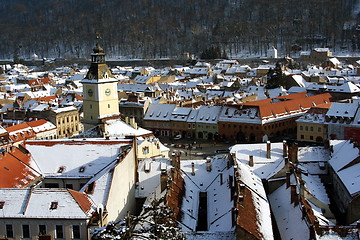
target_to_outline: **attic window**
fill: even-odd
[[[51,210],[56,209],[57,209],[58,203],[59,202],[51,202],[50,208]]]
[[[57,173],[61,173],[66,169],[64,168],[66,167],[63,166],[59,167],[59,168],[57,172]]]
[[[4,201],[0,201],[0,209],[3,209],[5,202]]]
[[[95,186],[95,182],[91,182],[93,183],[90,183],[87,187],[85,191],[87,194],[93,194],[94,192]]]
[[[85,167],[83,165],[81,168],[80,166],[79,172],[81,173],[85,171]]]

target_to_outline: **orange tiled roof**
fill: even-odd
[[[14,132],[19,130],[28,128],[30,126],[26,123],[20,123],[22,124],[18,124],[16,125],[7,127],[6,129],[9,133]]]
[[[243,201],[241,204],[237,203],[238,214],[236,219],[237,227],[239,227],[245,230],[245,232],[249,233],[251,235],[255,236],[255,239],[262,239],[262,236],[258,229],[257,222],[258,221],[254,203],[254,199],[253,199],[251,191],[246,187],[245,190]]]
[[[27,122],[28,125],[33,128],[33,127],[37,127],[47,123],[48,121],[44,119],[41,119],[39,120]]]
[[[43,83],[41,84],[46,84],[52,81],[51,80],[51,79],[47,77],[39,79],[39,82]]]
[[[92,204],[89,199],[87,195],[88,194],[78,192],[71,189],[68,189],[69,192],[76,201],[81,208],[85,213],[87,213],[91,210]]]
[[[58,98],[55,96],[47,96],[45,97],[36,98],[36,100],[43,102],[50,102],[55,100],[56,99]]]
[[[259,101],[250,102],[243,104],[239,105],[259,107],[260,115],[262,119],[266,118],[275,117],[279,115],[290,114],[296,112],[304,112],[312,107],[320,105],[329,103],[331,98],[331,94],[327,93],[313,96],[306,97],[305,93],[291,94],[293,95],[298,95],[287,100],[271,103],[272,99],[261,100]],[[288,96],[277,97],[276,99],[283,99]]]
[[[36,85],[40,84],[39,83],[37,79],[30,79],[29,81],[28,79],[28,84],[31,86]]]
[[[29,123],[22,123],[12,126],[6,128],[6,129],[9,134],[10,138],[15,142],[17,142],[32,138],[34,138],[36,135],[32,128],[27,124]]]
[[[21,188],[27,186],[41,176],[36,170],[31,167],[31,156],[21,151],[17,148],[13,148],[10,152],[4,152],[0,157],[0,188]]]

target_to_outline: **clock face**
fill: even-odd
[[[93,96],[93,91],[94,90],[90,89],[88,91],[88,96],[91,96],[89,97]]]
[[[111,91],[108,87],[105,91],[106,96],[109,96],[111,93]]]

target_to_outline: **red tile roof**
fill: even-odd
[[[10,134],[10,132],[14,132],[19,130],[28,128],[30,126],[26,123],[23,123],[19,124],[12,126],[6,128],[6,129]]]
[[[28,79],[28,84],[31,86],[36,85],[40,84],[39,83],[37,79],[30,79],[29,81]]]
[[[238,211],[236,222],[238,228],[244,229],[246,234],[253,235],[251,236],[255,237],[250,239],[263,239],[262,235],[259,230],[257,224],[258,221],[254,203],[254,199],[253,199],[251,191],[246,187],[245,186],[245,191],[243,195],[243,199],[242,202],[237,202],[236,207]]]
[[[4,152],[4,153],[0,155],[0,188],[19,188],[26,187],[37,179],[42,175],[31,167],[32,161],[30,155],[23,152],[17,148],[12,148],[12,151],[8,152]]]
[[[34,98],[40,102],[51,102],[56,100],[58,98],[55,96],[45,96],[47,97]]]
[[[29,122],[26,123],[31,127],[37,127],[47,123],[48,121],[44,119],[42,119],[38,120]]]
[[[76,201],[81,208],[85,213],[89,213],[92,208],[92,204],[90,200],[89,199],[87,194],[78,192],[70,189],[68,189],[69,192]]]
[[[12,126],[6,128],[6,129],[12,141],[17,142],[23,141],[27,139],[35,138],[36,135],[32,128],[27,124],[29,123],[23,123]]]
[[[47,77],[43,78],[42,78],[37,81],[41,82],[42,84],[46,84],[52,81],[51,80],[51,79]]]
[[[287,99],[284,101],[278,101],[271,103],[272,99],[269,99],[245,103],[239,105],[258,107],[260,112],[260,116],[263,120],[265,118],[276,117],[279,115],[287,114],[291,114],[295,112],[304,112],[313,107],[321,104],[325,104],[329,103],[331,98],[331,94],[327,93],[313,96],[306,97],[303,92],[298,94],[290,94],[296,96],[289,98],[290,95],[287,95],[288,98],[280,97],[273,99]]]

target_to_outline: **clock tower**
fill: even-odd
[[[103,122],[103,120],[111,118],[119,118],[119,106],[117,88],[117,79],[115,79],[105,62],[105,54],[98,42],[96,45],[91,56],[91,64],[86,77],[82,80],[83,88],[83,96],[84,128],[87,130]]]

